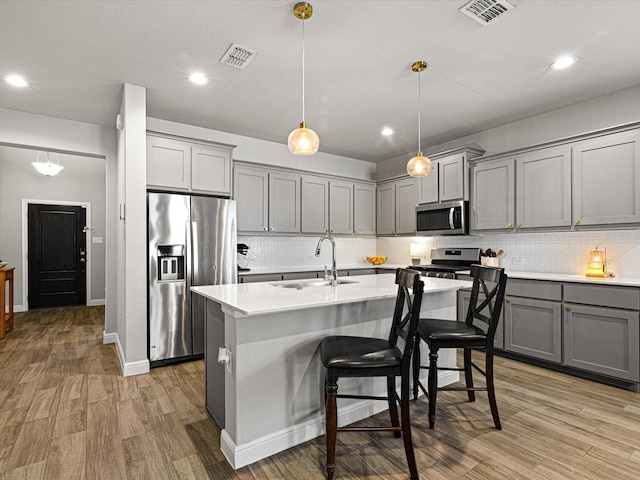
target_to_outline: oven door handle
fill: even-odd
[[[449,221],[450,227],[452,230],[455,229],[454,220],[454,215],[455,207],[451,207],[449,213]]]

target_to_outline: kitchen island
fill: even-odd
[[[206,406],[221,428],[221,449],[232,467],[236,469],[324,434],[324,371],[319,356],[318,345],[325,336],[338,334],[388,338],[397,290],[394,274],[377,274],[340,279],[352,282],[335,286],[303,286],[304,281],[288,281],[192,287],[192,291],[207,298],[205,330]],[[456,318],[456,290],[472,285],[467,281],[423,277],[425,284],[421,317]],[[346,399],[339,402],[339,424],[346,425],[387,409],[387,403],[368,400]],[[340,384],[341,393],[382,395],[386,390],[384,379],[343,379]],[[439,381],[442,386],[457,381],[458,372],[443,372]],[[455,364],[455,351],[441,352],[441,363],[446,366]],[[219,347],[226,347],[230,360],[224,364],[218,364]],[[295,283],[299,288],[289,288]]]

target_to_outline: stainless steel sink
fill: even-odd
[[[296,282],[278,282],[272,283],[269,285],[276,286],[287,288],[301,289],[309,287],[316,287],[331,286],[331,280],[316,279],[312,279],[308,280]],[[338,279],[338,285],[345,284],[359,283],[357,280]]]

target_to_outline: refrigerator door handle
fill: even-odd
[[[199,263],[198,252],[198,243],[197,222],[189,222],[188,230],[190,230],[189,234],[189,242],[192,254],[191,256],[192,280],[193,285],[199,285],[199,271],[198,267]]]

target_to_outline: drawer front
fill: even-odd
[[[516,296],[547,300],[562,301],[562,284],[554,282],[509,278],[507,282],[506,291],[506,296]]]
[[[567,284],[564,285],[564,301],[568,303],[576,303],[634,310],[640,310],[640,289],[610,286]]]

